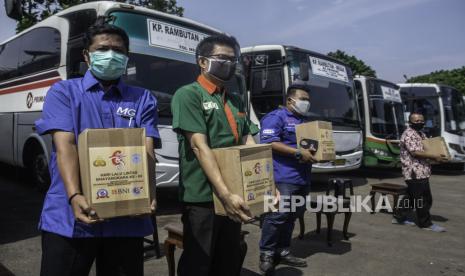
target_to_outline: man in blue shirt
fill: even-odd
[[[280,108],[271,112],[264,116],[261,122],[260,143],[271,143],[273,152],[274,179],[281,198],[291,203],[290,196],[307,196],[309,192],[310,182],[311,164],[316,162],[310,151],[297,149],[296,140],[295,126],[304,122],[310,107],[309,87],[305,85],[293,84],[288,87],[286,107]],[[280,263],[303,268],[307,265],[305,261],[292,255],[289,250],[295,220],[306,206],[301,206],[294,212],[288,212],[284,210],[267,214],[264,218],[260,243],[260,270],[267,275],[273,274],[275,264]]]
[[[129,38],[123,30],[112,25],[98,24],[90,28],[86,36],[86,47],[83,53],[89,69],[83,78],[72,79],[59,82],[53,85],[47,93],[41,118],[36,123],[37,133],[42,134],[51,134],[53,138],[53,148],[50,161],[51,185],[46,196],[40,220],[39,227],[42,232],[42,253],[41,276],[88,275],[94,260],[97,259],[96,266],[98,275],[143,275],[143,237],[154,232],[150,216],[118,218],[103,221],[98,218],[98,214],[92,210],[82,193],[80,182],[77,143],[78,135],[87,128],[146,128],[146,142],[150,170],[154,170],[154,140],[159,138],[157,127],[157,100],[145,89],[128,86],[120,79],[127,66],[129,43]],[[151,209],[155,208],[154,201]]]

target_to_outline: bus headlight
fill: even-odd
[[[452,143],[449,143],[449,147],[455,151],[460,154],[464,154],[463,150],[461,149],[460,145]]]
[[[375,148],[371,150],[375,155],[377,155],[381,156],[386,157],[390,156],[388,152],[380,149]]]

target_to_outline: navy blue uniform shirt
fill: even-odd
[[[42,113],[42,118],[36,121],[37,132],[42,135],[54,130],[70,132],[74,133],[77,145],[78,135],[87,128],[145,128],[147,137],[159,138],[157,127],[157,103],[155,97],[146,89],[125,85],[121,80],[105,93],[97,79],[88,71],[83,78],[79,78],[61,81],[53,85],[47,93]],[[53,146],[49,167],[51,178],[51,185],[47,193],[40,219],[39,226],[41,230],[58,234],[67,237],[141,237],[149,235],[154,231],[149,217],[125,218],[117,218],[90,225],[76,221],[71,207],[68,203],[68,199],[64,184],[58,169],[55,146]]]
[[[296,140],[295,126],[305,122],[304,119],[295,115],[286,108],[280,108],[265,115],[261,120],[260,141],[262,143],[281,142],[291,147],[296,148],[297,145]],[[310,183],[311,164],[305,163],[301,163],[293,156],[285,156],[273,153],[274,179],[277,184],[286,184],[309,185]]]

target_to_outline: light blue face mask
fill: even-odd
[[[126,69],[128,58],[126,55],[116,52],[112,50],[106,51],[95,51],[89,53],[90,61],[90,70],[96,78],[104,80],[115,80],[122,76]]]

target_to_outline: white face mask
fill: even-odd
[[[291,100],[293,100],[295,104],[293,106],[294,111],[303,116],[307,116],[311,105],[309,101],[305,100],[296,100],[291,98]]]

